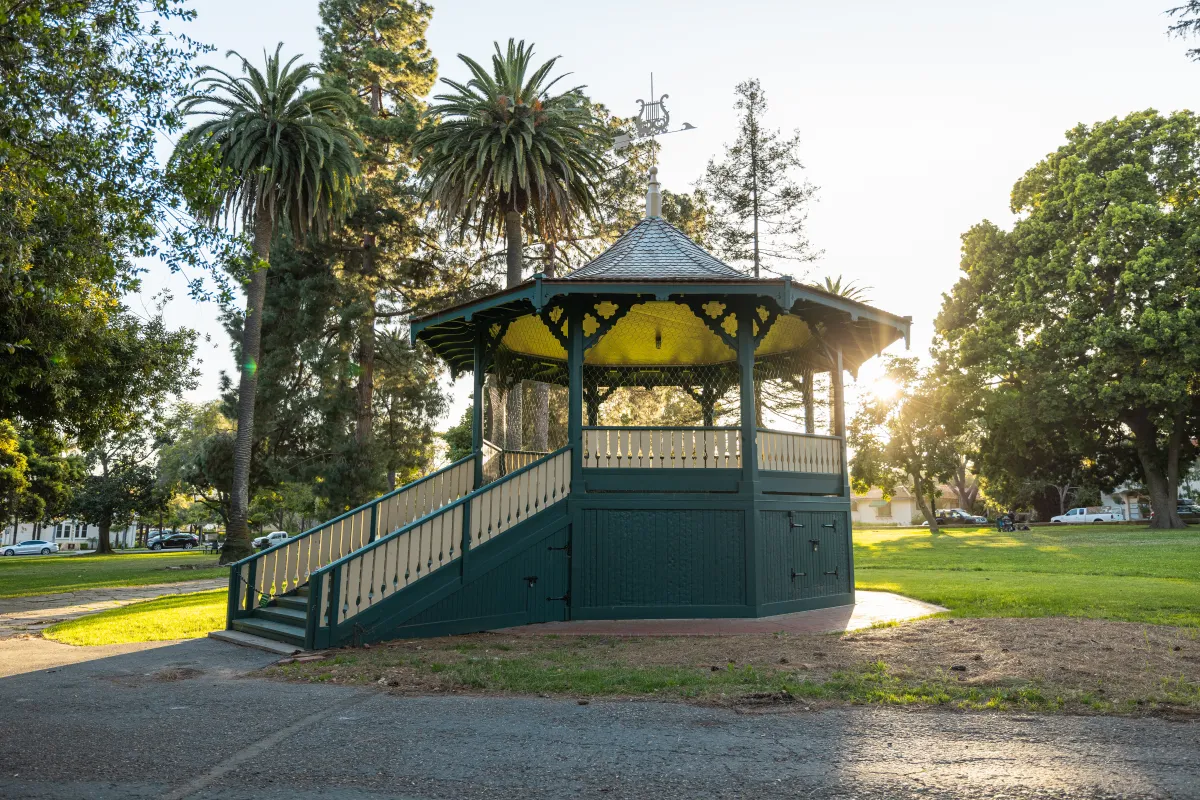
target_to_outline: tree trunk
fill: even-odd
[[[506,400],[506,434],[504,444],[504,448],[508,450],[523,450],[523,392],[524,382],[518,382],[508,390]]]
[[[359,459],[366,458],[373,434],[373,379],[376,351],[375,332],[377,295],[374,286],[375,252],[375,237],[368,233],[363,240],[362,277],[366,283],[367,299],[365,312],[360,324],[357,359],[360,371],[357,387],[356,431],[355,435]]]
[[[521,214],[513,209],[505,214],[505,232],[507,249],[506,254],[507,278],[507,287],[511,288],[518,285],[522,282],[523,274],[522,227]]]
[[[929,526],[931,534],[936,534],[941,532],[936,518],[935,509],[930,507],[930,503],[926,499],[919,488],[914,488],[914,497],[919,509],[924,515],[929,522]],[[919,482],[915,476],[912,476],[914,481],[914,487],[919,487]]]
[[[100,522],[98,526],[98,538],[97,553],[102,555],[107,554],[113,554],[113,549],[111,543],[111,517]]]
[[[393,491],[396,487],[396,471],[393,469],[389,469],[387,473],[387,479],[388,491]]]
[[[521,283],[523,274],[522,227],[521,213],[511,209],[505,216],[507,287],[511,288]],[[505,449],[514,450],[522,449],[523,430],[522,419],[522,384],[518,382],[506,392],[506,435],[502,444]]]
[[[1166,453],[1158,445],[1158,431],[1150,421],[1146,410],[1138,410],[1127,420],[1134,439],[1135,450],[1142,467],[1153,513],[1150,527],[1157,529],[1186,529],[1186,525],[1178,514],[1177,501],[1179,466],[1179,457],[1183,433],[1183,416],[1177,417],[1169,434]]]
[[[497,385],[494,374],[488,381],[489,402],[491,413],[491,440],[494,444],[503,447],[507,439],[506,428],[506,417],[505,394]]]
[[[543,382],[535,382],[534,387],[534,424],[532,449],[542,452],[549,452],[549,401],[550,393],[548,384]],[[546,259],[542,270],[545,277],[550,278],[555,277],[556,271],[555,259],[556,255],[556,243],[548,240],[545,244]]]
[[[222,549],[219,563],[226,564],[245,558],[253,553],[248,525],[249,485],[254,428],[254,415],[262,332],[262,320],[273,227],[273,222],[267,209],[260,206],[256,213],[254,244],[256,261],[247,290],[246,310],[241,352],[242,365],[238,399],[238,421],[234,449],[233,486],[230,517],[225,545]]]

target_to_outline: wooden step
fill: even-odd
[[[304,647],[305,641],[305,629],[299,626],[281,623],[257,617],[235,619],[231,624],[235,630],[294,645],[298,647]]]
[[[308,606],[308,598],[294,595],[285,595],[274,598],[274,602],[280,607],[298,610],[298,611],[305,612]]]
[[[307,614],[305,609],[298,609],[281,605],[271,605],[254,609],[253,618],[259,618],[296,626],[302,629],[306,627]]]
[[[309,595],[309,585],[306,583],[295,589],[292,593],[292,595],[307,598]]]

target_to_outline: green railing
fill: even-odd
[[[263,600],[290,592],[308,581],[314,572],[367,545],[381,536],[385,536],[458,500],[472,491],[476,456],[473,454],[427,476],[390,492],[305,532],[230,565],[228,625],[236,618],[249,615]]]
[[[328,631],[354,621],[355,616],[382,602],[436,570],[460,559],[464,552],[491,539],[570,495],[571,447],[567,446],[547,455],[412,522],[406,526],[312,572],[310,579],[306,642],[310,648],[337,638]]]

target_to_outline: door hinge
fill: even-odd
[[[832,571],[827,571],[823,573],[826,575],[830,575],[837,576],[838,574],[838,569],[837,567]]]
[[[563,601],[569,604],[570,600],[570,596],[569,592],[559,597],[547,597],[546,600],[549,601]]]
[[[563,551],[569,557],[571,554],[571,549],[570,544],[560,547],[549,546],[547,551]]]
[[[806,577],[806,573],[802,572],[797,573],[793,567],[791,570],[791,578],[793,582],[798,577]]]
[[[834,529],[832,528],[836,528],[836,524],[831,522],[829,523],[823,523],[822,527]]]
[[[789,512],[789,524],[792,529],[805,527],[804,523],[799,523],[795,521],[795,512]]]

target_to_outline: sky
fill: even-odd
[[[569,0],[437,1],[428,38],[442,77],[462,78],[466,73],[456,54],[487,60],[494,41],[522,37],[573,75],[568,85],[585,84],[589,95],[622,116],[636,114],[638,98],[649,99],[651,72],[657,94],[666,94],[673,127],[688,121],[697,129],[663,138],[659,177],[666,189],[686,192],[735,133],[734,85],[758,77],[769,101],[767,126],[801,133],[806,177],[820,188],[809,219],[810,241],[825,254],[807,273],[810,280],[839,274],[869,286],[868,301],[890,312],[913,316],[912,354],[927,354],[941,298],[958,277],[960,234],[983,219],[1010,226],[1009,192],[1021,174],[1063,143],[1065,130],[1150,107],[1164,112],[1193,107],[1200,67],[1186,59],[1187,43],[1167,36],[1169,0],[1042,0],[832,3],[815,1],[613,0],[600,4]],[[286,51],[319,60],[317,0],[194,0],[198,18],[186,28],[189,35],[218,48],[206,60],[225,64],[224,52],[233,48],[255,60],[281,40]],[[216,305],[190,301],[182,279],[151,263],[140,303],[164,288],[173,294],[167,319],[202,332],[202,381],[191,400],[215,398],[219,373],[234,367]],[[469,398],[469,383],[457,385],[448,417],[457,419]],[[859,380],[868,383],[878,372],[865,368]]]

